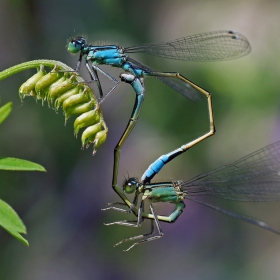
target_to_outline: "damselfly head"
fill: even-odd
[[[135,177],[130,177],[132,178],[129,178],[124,182],[123,187],[123,191],[128,194],[131,194],[135,192],[137,187],[138,187],[139,183],[139,179]]]
[[[70,40],[69,38],[68,43],[67,50],[72,54],[80,52],[84,47],[86,44],[86,38],[82,37],[83,36],[79,36],[74,38],[70,37]]]

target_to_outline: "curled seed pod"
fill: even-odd
[[[80,88],[76,87],[72,89],[67,91],[68,92],[63,93],[60,97],[56,99],[54,105],[54,109],[56,110],[60,109],[58,108],[64,105],[62,104],[70,97],[78,93]]]
[[[49,104],[52,104],[54,100],[55,100],[60,96],[67,91],[72,89],[77,86],[73,80],[75,79],[75,75],[73,75],[68,79],[64,79],[63,81],[59,82],[58,81],[50,87],[47,98]]]
[[[83,92],[78,92],[80,93],[71,96],[64,101],[63,106],[63,110],[66,111],[70,108],[72,108],[77,105],[84,104],[86,102],[87,102],[91,101],[90,97],[87,93],[85,89]]]
[[[79,115],[74,122],[74,133],[76,137],[81,128],[85,128],[81,136],[82,147],[86,146],[87,149],[91,143],[94,146],[93,155],[96,151],[105,141],[107,136],[108,130],[103,118],[99,104],[92,90],[76,73],[60,72],[61,68],[55,67],[48,73],[45,71],[43,66],[41,66],[37,73],[27,80],[19,89],[19,94],[22,101],[25,96],[33,96],[37,99],[42,99],[42,103],[46,100],[53,109],[57,110],[61,107],[64,113],[66,122],[72,115]]]
[[[68,107],[64,112],[66,120],[67,121],[72,115],[81,114],[85,113],[94,108],[94,103],[95,102],[91,101],[87,103],[82,103],[75,105],[71,107]]]
[[[95,139],[93,143],[94,145],[93,155],[94,154],[95,154],[97,149],[106,141],[107,137],[107,132],[109,131],[105,130],[101,130],[103,131],[99,131],[95,136]]]
[[[84,113],[78,117],[76,119],[74,123],[74,131],[75,135],[77,135],[80,129],[86,126],[87,126],[99,123],[100,119],[100,114],[98,109],[97,108],[94,110],[89,111],[85,113]]]
[[[38,97],[38,99],[44,99],[47,94],[49,89],[51,85],[61,78],[63,78],[63,73],[57,71],[53,71],[56,69],[53,69],[53,70],[40,79],[36,84],[34,89]]]
[[[81,141],[82,139],[82,145],[83,149],[85,147],[87,148],[90,144],[94,142],[95,138],[97,133],[102,130],[102,124],[100,123],[96,123],[98,124],[95,124],[86,128],[82,134]]]
[[[45,92],[44,99],[45,100],[47,100],[49,107],[53,107],[51,106],[52,104],[51,100],[49,96],[49,95],[51,91],[61,84],[65,82],[66,78],[65,75],[61,77],[60,76],[58,80],[54,81],[54,83],[50,84],[50,85],[43,89],[44,94]]]
[[[42,77],[46,75],[46,70],[45,72],[44,67],[41,66],[38,72],[35,74],[30,78],[21,86],[19,90],[20,94],[19,95],[22,102],[25,95],[30,95],[31,91],[32,92],[31,96],[32,95],[36,94],[33,92],[36,84]]]

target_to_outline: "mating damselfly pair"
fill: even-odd
[[[67,49],[72,53],[80,53],[80,57],[75,69],[79,71],[83,57],[86,57],[85,64],[90,74],[91,80],[96,82],[101,100],[118,86],[118,80],[101,69],[98,65],[108,65],[126,70],[120,76],[121,80],[131,84],[136,94],[136,98],[131,117],[125,130],[114,151],[113,188],[125,203],[113,203],[103,210],[112,209],[127,213],[133,212],[137,217],[137,221],[120,221],[107,224],[108,225],[116,224],[135,227],[139,227],[144,219],[151,219],[151,232],[122,240],[117,245],[127,241],[137,241],[125,251],[127,251],[138,244],[156,239],[164,235],[158,221],[173,222],[182,214],[185,207],[183,200],[188,199],[204,205],[228,215],[256,225],[279,234],[280,233],[264,223],[249,217],[233,213],[196,199],[196,195],[208,195],[220,198],[241,201],[271,201],[280,199],[279,173],[280,165],[278,158],[279,154],[280,142],[273,144],[245,157],[234,163],[196,177],[186,182],[179,181],[169,182],[151,183],[152,178],[160,171],[165,164],[203,140],[214,134],[215,130],[211,94],[187,79],[178,73],[167,73],[155,71],[129,57],[128,54],[140,52],[172,59],[202,61],[212,61],[236,58],[247,54],[250,50],[250,45],[246,38],[240,34],[230,31],[217,31],[185,37],[165,43],[157,44],[148,44],[140,46],[125,48],[114,45],[101,45],[87,44],[86,39],[82,37],[71,38]],[[144,78],[154,76],[185,96],[194,100],[200,93],[207,98],[210,123],[210,128],[209,132],[171,152],[158,158],[144,173],[141,179],[135,178],[128,178],[123,186],[123,192],[118,186],[117,181],[120,151],[129,134],[134,127],[139,116],[145,93]],[[157,202],[166,202],[175,204],[175,210],[168,216],[157,215],[153,205]],[[101,85],[99,81],[98,72],[104,75],[116,84],[111,91],[104,96]],[[150,201],[150,213],[145,213],[143,210],[145,201]],[[130,202],[125,194],[135,193],[134,201]],[[154,222],[158,231],[158,235],[154,235]],[[141,196],[138,212],[136,208],[140,194]],[[123,210],[122,206],[128,206],[130,210]]]

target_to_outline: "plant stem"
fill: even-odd
[[[52,60],[40,59],[41,60],[36,60],[25,62],[9,68],[1,72],[0,73],[0,81],[6,78],[22,71],[34,68],[39,68],[40,66],[41,65],[46,66],[52,68],[56,66],[60,69],[66,71],[71,71],[75,72],[75,70],[63,63],[59,61]],[[81,78],[79,77],[78,77],[76,78]]]

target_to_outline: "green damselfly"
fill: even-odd
[[[106,224],[111,225],[115,224],[134,227],[140,227],[143,219],[150,219],[151,225],[151,232],[124,239],[115,245],[116,246],[128,241],[141,240],[136,242],[125,251],[131,250],[134,246],[145,242],[154,240],[164,236],[159,221],[174,223],[183,212],[185,205],[184,200],[187,199],[203,205],[227,215],[255,225],[280,235],[280,232],[263,222],[247,216],[238,214],[207,203],[196,198],[209,196],[229,200],[247,202],[263,202],[280,200],[280,140],[244,157],[233,163],[214,170],[204,174],[199,175],[185,182],[181,181],[177,181],[154,183],[144,183],[137,178],[131,178],[127,179],[123,186],[123,192],[130,194],[135,193],[134,199],[129,210],[120,208],[127,204],[119,203],[114,203],[108,204],[104,210],[112,209],[126,213],[131,213],[136,206],[139,198],[142,195],[136,221],[119,221]],[[157,215],[155,210],[153,204],[158,202],[167,203],[171,203],[175,205],[174,211],[168,216]],[[148,200],[151,214],[147,214],[143,212],[144,204]],[[154,223],[159,234],[154,235]]]

